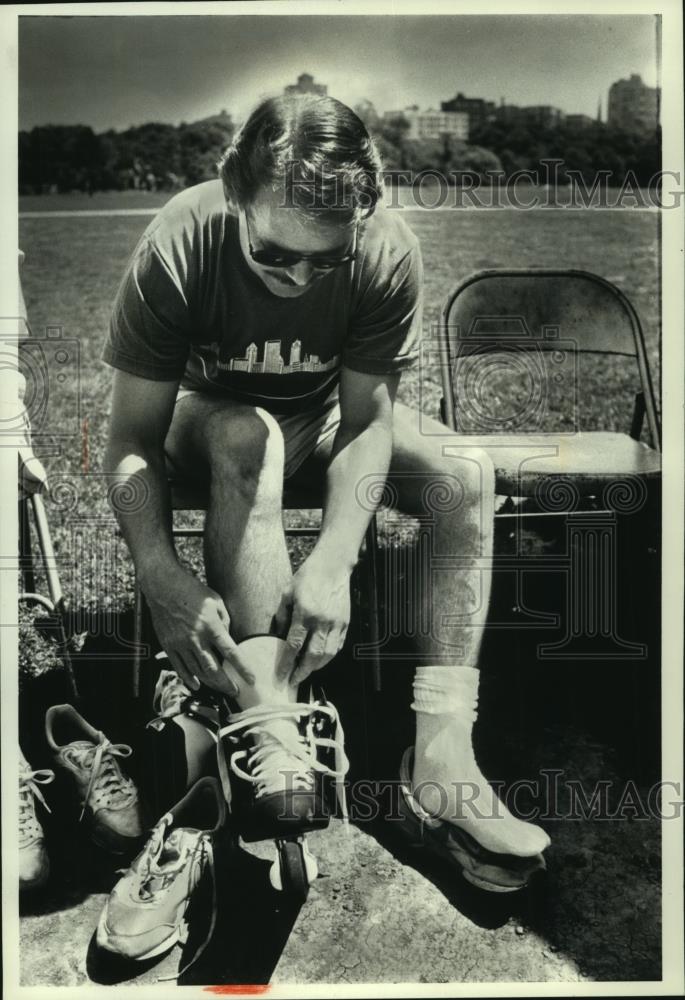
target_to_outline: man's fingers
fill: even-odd
[[[237,647],[237,643],[235,642],[226,628],[213,630],[211,634],[211,641],[213,645],[222,658],[230,658],[233,654]]]
[[[293,673],[291,683],[295,686],[300,684],[312,673],[322,668],[332,658],[324,654],[318,655],[309,654],[301,662]]]
[[[340,651],[344,643],[346,628],[341,626],[335,626],[329,633],[326,642],[324,652],[327,658],[326,663],[334,658]]]
[[[318,629],[311,634],[309,641],[304,649],[299,662],[292,676],[292,684],[300,684],[309,674],[325,665],[331,657],[326,654],[326,650],[330,631]]]
[[[235,641],[230,635],[227,628],[225,631],[217,629],[211,633],[211,641],[214,648],[222,661],[228,660],[229,664],[235,668],[241,679],[250,685],[254,685],[255,679],[254,675],[249,668],[242,661],[240,657],[239,645]],[[228,682],[234,687],[236,686],[232,680]]]
[[[277,636],[286,636],[291,623],[293,607],[293,596],[292,589],[288,588],[283,593],[277,610],[274,615],[273,622],[273,630]]]
[[[226,607],[223,601],[219,601],[217,607],[217,612],[221,622],[225,625],[227,629],[230,627],[230,616]]]
[[[221,669],[221,661],[212,651],[199,648],[196,651],[196,656],[199,661],[202,672],[211,680],[215,680]]]
[[[289,646],[297,653],[302,649],[309,633],[309,629],[305,623],[299,609],[295,607],[292,620],[287,635],[286,640]]]
[[[203,650],[195,641],[188,643],[186,647],[182,650],[182,656],[187,668],[192,669],[196,677],[202,682],[210,672],[204,659]]]
[[[226,658],[228,662],[235,670],[243,681],[252,687],[256,681],[255,676],[250,667],[241,658],[240,649],[238,647]]]
[[[169,661],[172,665],[175,671],[188,688],[195,691],[199,689],[200,683],[194,672],[188,669],[184,661],[178,653],[174,652],[167,653]]]
[[[323,632],[316,633],[302,658],[301,662],[293,674],[293,684],[299,684],[313,672],[322,668],[332,660],[340,651],[343,647],[347,630],[347,625],[335,625],[327,634]]]
[[[234,682],[222,668],[222,661],[218,660],[214,654],[205,650],[199,650],[199,656],[204,666],[204,680],[207,685],[232,697],[236,697],[239,693],[237,685]]]

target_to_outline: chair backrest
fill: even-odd
[[[634,359],[637,365],[650,436],[654,447],[660,447],[660,429],[641,325],[633,306],[622,292],[608,281],[592,273],[579,270],[532,269],[485,270],[472,275],[456,287],[448,297],[443,309],[439,331],[441,370],[447,421],[456,428],[455,403],[455,374],[461,360],[479,354],[495,352],[560,352],[560,341],[566,353],[622,356]]]

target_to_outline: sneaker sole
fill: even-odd
[[[517,892],[526,887],[532,875],[546,867],[543,857],[539,854],[528,858],[521,858],[516,869],[496,863],[497,855],[491,855],[492,861],[480,864],[473,852],[486,853],[472,838],[457,827],[451,828],[449,847],[430,834],[431,830],[416,817],[407,803],[402,798],[398,804],[403,817],[397,826],[414,847],[423,849],[452,865],[458,866],[464,879],[478,888],[489,892],[504,893]]]
[[[165,940],[144,952],[134,955],[126,954],[119,950],[114,943],[117,935],[110,935],[106,926],[106,908],[99,918],[96,935],[96,940],[98,947],[122,958],[133,961],[144,961],[158,956],[171,949],[177,942],[185,943],[188,935],[188,924],[183,920]]]

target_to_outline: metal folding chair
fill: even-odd
[[[506,496],[542,499],[562,477],[577,498],[606,495],[607,486],[627,477],[658,478],[660,474],[660,424],[639,317],[625,295],[609,281],[581,270],[516,269],[483,271],[469,276],[446,298],[438,331],[443,398],[442,421],[463,435],[464,443],[485,448],[495,463],[497,493]],[[633,411],[625,432],[574,427],[569,431],[545,430],[546,380],[561,380],[563,369],[580,355],[611,356],[633,360],[637,382]],[[506,428],[498,427],[479,394],[496,365],[495,356],[500,356],[500,370],[525,371],[530,377],[529,396]],[[519,430],[524,416],[541,424],[534,432]],[[640,440],[645,422],[649,443]]]
[[[47,472],[33,452],[31,441],[31,429],[27,413],[23,407],[23,391],[26,379],[18,372],[20,394],[18,418],[21,422],[20,434],[21,442],[18,448],[18,490],[19,564],[21,583],[19,602],[29,605],[38,605],[47,610],[55,630],[57,645],[65,670],[72,697],[78,697],[78,692],[70,654],[66,608],[47,516],[42,494],[47,485]],[[20,279],[19,284],[19,338],[31,336]],[[36,580],[36,561],[34,553],[34,539],[40,558],[40,567],[44,573],[49,597],[38,592]],[[19,265],[23,264],[24,254],[19,250]]]
[[[625,521],[656,499],[661,467],[661,431],[641,325],[634,308],[622,292],[605,279],[581,270],[515,269],[478,272],[460,283],[446,300],[437,334],[443,392],[441,407],[443,422],[460,434],[460,448],[481,447],[491,456],[495,467],[496,492],[504,502],[498,505],[495,524],[500,547],[497,566],[515,585],[510,604],[520,624],[530,628],[564,626],[562,639],[538,646],[538,656],[555,659],[645,659],[648,646],[621,638],[617,597],[619,582],[619,530],[635,538],[634,526],[640,525],[644,554],[654,553],[654,521]],[[615,367],[613,385],[626,388],[626,374],[635,399],[622,424],[613,413],[614,430],[584,426],[578,398],[585,377],[600,393],[607,390],[597,373],[604,366]],[[566,602],[561,616],[538,611],[528,605],[523,581],[544,570],[566,575]],[[558,526],[566,533],[561,547],[553,543],[550,555],[528,554],[530,526],[549,539],[560,538]],[[556,391],[569,384],[571,418],[549,403]],[[518,379],[526,388],[512,403],[511,385]]]

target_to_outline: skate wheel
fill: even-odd
[[[281,876],[281,871],[280,860],[276,860],[272,864],[269,871],[269,876],[270,882],[273,888],[278,891],[282,891],[283,887]]]
[[[278,845],[279,860],[273,864],[270,870],[270,881],[274,888],[287,894],[291,899],[302,903],[307,899],[310,882],[314,880],[318,872],[316,860],[309,852],[305,845],[297,841],[280,841]]]
[[[305,866],[307,878],[310,885],[315,881],[318,876],[318,863],[316,857],[310,852],[308,844],[305,840],[302,846],[303,850],[302,850]]]

